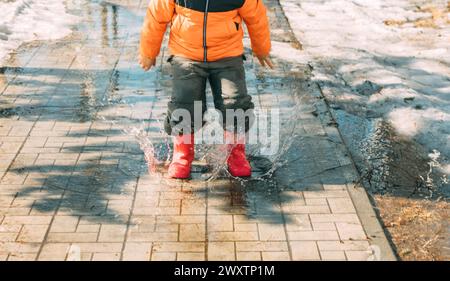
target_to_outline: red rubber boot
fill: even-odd
[[[227,144],[230,151],[231,149],[228,159],[227,158],[228,169],[231,175],[235,177],[251,177],[251,167],[249,162],[246,158],[245,151],[245,143],[244,145],[245,136],[239,136],[237,141],[235,141],[236,137],[234,133],[226,132],[225,133],[226,142]]]
[[[194,159],[194,137],[193,134],[177,136],[174,139],[174,149],[172,162],[169,166],[168,171],[168,176],[172,178],[185,179],[190,177],[191,166]]]

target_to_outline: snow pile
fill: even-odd
[[[434,150],[440,152],[441,169],[450,176],[450,1],[444,0],[401,0],[397,1],[387,0],[280,0],[281,4],[297,37],[305,47],[304,56],[308,57],[315,69],[315,79],[329,90],[327,97],[336,109],[361,119],[368,124],[377,119],[387,120],[398,134],[420,144],[430,152]]]
[[[71,32],[70,26],[78,21],[77,17],[67,14],[65,7],[64,2],[59,0],[0,0],[0,62],[9,53],[17,48],[21,43],[36,40],[49,40],[61,38],[67,35]]]

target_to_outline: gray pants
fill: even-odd
[[[174,135],[190,133],[194,133],[194,101],[202,101],[201,115],[203,121],[203,115],[207,109],[206,104],[206,85],[208,80],[211,87],[215,109],[222,113],[224,129],[226,124],[228,109],[234,110],[241,109],[248,113],[244,119],[244,122],[240,122],[237,118],[233,118],[232,128],[228,127],[227,130],[243,131],[247,132],[253,123],[254,116],[252,110],[246,111],[254,108],[250,94],[248,96],[245,79],[245,72],[243,64],[244,56],[233,57],[227,58],[212,62],[200,62],[177,56],[171,56],[168,60],[171,64],[173,79],[173,90],[171,98],[168,104],[168,111],[164,126],[166,132],[170,135]],[[182,122],[188,121],[181,118],[174,118],[172,113],[178,109],[184,109],[190,112],[191,124],[180,124],[183,126],[176,126]],[[183,127],[192,129],[190,132],[172,130],[175,128]]]

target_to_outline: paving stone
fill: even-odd
[[[8,261],[33,261],[36,259],[37,253],[12,253],[14,254],[10,254],[8,258]]]
[[[299,206],[295,206],[289,205],[291,206],[283,206],[283,209],[285,213],[290,214],[325,214],[330,213],[329,207],[325,205],[319,205]]]
[[[44,261],[51,260],[65,260],[70,248],[70,243],[47,243],[45,244],[44,244],[39,256],[38,260]]]
[[[239,252],[245,252],[262,251],[260,252],[269,251],[273,252],[278,251],[288,251],[288,246],[287,242],[264,242],[259,241],[255,242],[236,242],[236,250]]]
[[[233,216],[234,218],[234,222],[235,224],[246,223],[254,223],[259,221],[259,220],[273,223],[282,224],[284,223],[284,219],[282,215],[281,214],[277,215],[254,215],[250,216],[238,214],[237,214]]]
[[[290,260],[289,253],[287,252],[262,252],[262,259],[265,261],[288,261]]]
[[[205,254],[203,253],[189,253],[179,252],[181,253],[177,253],[177,261],[204,261],[205,259]]]
[[[204,202],[201,202],[197,200],[182,200],[182,203],[181,214],[185,215],[202,214],[206,214],[206,206]]]
[[[369,250],[367,251],[345,251],[345,254],[348,260],[351,261],[367,261],[372,259],[373,261],[374,257],[371,257],[371,251]]]
[[[203,242],[155,242],[153,245],[153,251],[162,252],[203,252],[205,248],[205,243]]]
[[[208,245],[208,260],[210,261],[235,260],[235,246],[233,242],[209,242]]]
[[[324,191],[325,190],[332,190],[343,191],[347,190],[346,187],[347,189],[346,185],[341,185],[327,184],[323,184]]]
[[[122,249],[122,243],[96,242],[98,243],[75,243],[73,244],[79,247],[82,254],[87,252],[88,253],[116,253],[121,251]]]
[[[261,252],[238,252],[236,253],[237,257],[237,261],[260,261],[262,260],[261,256]]]
[[[367,236],[362,227],[359,223],[346,223],[340,222],[335,224],[340,237],[343,240],[362,240],[367,239]]]
[[[166,200],[162,199],[164,200],[159,200],[159,202],[158,206],[163,207],[180,207],[181,205],[181,200],[177,199],[171,200]]]
[[[124,241],[125,237],[126,229],[127,229],[126,225],[110,225],[102,224],[102,225],[100,229],[100,235],[99,233],[98,241],[103,242],[119,242]]]
[[[259,240],[262,241],[286,241],[286,235],[285,231],[284,226],[283,224],[278,225],[272,224],[268,224],[258,223],[259,236]]]
[[[256,232],[209,232],[208,235],[208,240],[211,241],[257,241],[258,239],[258,233]]]
[[[30,207],[34,204],[35,200],[33,199],[27,199],[15,198],[11,203],[10,208],[21,207]],[[27,208],[28,210],[30,209],[28,208]]]
[[[0,232],[0,242],[12,242],[16,241],[17,235],[18,237],[18,232]]]
[[[125,245],[125,248],[123,252],[123,260],[126,261],[149,261],[152,249],[152,243],[127,242]]]
[[[158,232],[178,232],[180,227],[180,225],[178,224],[157,224],[155,227],[155,231]]]
[[[228,214],[239,215],[243,215],[247,214],[248,211],[246,207],[242,206],[211,206],[213,207],[208,207],[208,214],[215,215],[223,215]],[[196,211],[199,213],[201,213],[201,211]]]
[[[96,242],[97,240],[98,234],[96,233],[50,233],[47,237],[47,241],[55,243],[56,242],[62,242],[60,243],[67,242],[72,242],[76,243],[81,242]]]
[[[320,251],[321,259],[325,261],[345,261],[346,259],[346,257],[344,251]]]
[[[93,225],[87,224],[81,224],[76,228],[76,232],[81,232],[94,233],[98,233],[100,229],[100,224],[91,224]]]
[[[175,252],[153,252],[151,257],[151,261],[175,261],[176,259],[177,253]]]
[[[292,259],[295,260],[320,260],[320,258],[319,251],[317,247],[316,242],[310,241],[292,241],[290,242],[289,242],[292,254]]]
[[[208,222],[208,231],[233,231],[233,217],[230,215],[215,215],[211,216],[208,216],[207,220]]]
[[[45,236],[49,226],[47,225],[24,225],[17,239],[18,242],[34,242],[38,243],[43,242]]]
[[[327,198],[332,213],[354,213],[356,212],[352,202],[350,198]]]
[[[133,232],[131,229],[128,236],[128,241],[137,242],[154,242],[173,241],[178,241],[178,236],[179,236],[177,232]]]
[[[296,232],[288,232],[289,239],[292,241],[301,240],[317,241],[326,240],[326,241],[333,240],[339,240],[339,237],[337,231],[300,231]]]
[[[307,205],[311,206],[320,205],[327,205],[327,200],[324,198],[309,198],[305,199],[306,206]]]
[[[312,223],[313,230],[316,231],[323,231],[332,230],[336,230],[335,224],[331,222],[314,222],[316,223]]]
[[[205,239],[205,225],[203,224],[182,224],[184,225],[180,225],[179,240],[180,241],[204,241]]]
[[[320,250],[329,251],[338,251],[353,250],[357,250],[355,251],[361,250],[366,251],[369,247],[369,243],[366,241],[318,241],[317,243]]]
[[[4,220],[3,220],[2,224],[6,225],[11,224],[9,225],[20,224],[30,225],[34,224],[38,225],[45,224],[49,224],[52,218],[51,216],[5,216]]]
[[[359,221],[358,216],[355,214],[325,214],[321,215],[315,214],[311,214],[310,217],[312,223],[329,222],[339,222],[358,223]]]
[[[158,216],[158,223],[167,223],[182,224],[201,223],[205,223],[205,221],[206,217],[202,215],[193,216],[189,215],[177,216],[179,215],[167,216],[163,215],[165,216]]]
[[[92,259],[92,261],[119,261],[120,259],[120,253],[94,253]]]
[[[234,230],[237,232],[256,232],[258,231],[257,224],[255,223],[238,223],[234,225]],[[212,228],[211,231],[214,231]]]
[[[30,213],[31,209],[32,208],[25,208],[21,207],[21,208],[10,207],[8,208],[0,208],[0,212],[4,214],[5,215],[27,215]]]
[[[348,198],[349,195],[348,195],[347,191],[335,190],[328,190],[324,191],[307,191],[303,192],[305,199],[322,198]]]
[[[69,216],[55,216],[51,225],[50,232],[75,232],[79,221],[79,217]]]
[[[14,242],[0,242],[0,253],[37,253],[39,249],[40,245],[40,243],[34,243]]]

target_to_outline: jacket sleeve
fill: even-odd
[[[253,52],[257,55],[269,55],[271,47],[270,33],[268,19],[266,13],[266,8],[262,0],[245,0],[244,5],[239,9],[239,13],[243,19],[247,27],[250,37],[251,41],[251,45]]]
[[[145,19],[142,27],[140,41],[140,54],[145,57],[152,58],[157,57],[160,51],[161,46],[164,35],[167,25],[171,21],[174,14],[174,0],[150,0],[146,13]]]

